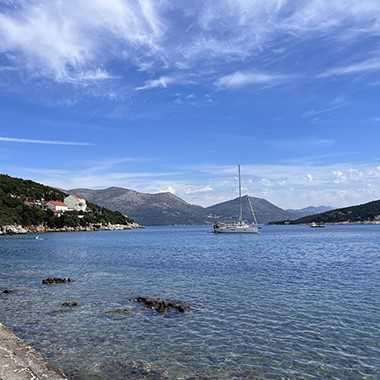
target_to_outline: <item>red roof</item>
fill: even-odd
[[[49,201],[48,204],[56,206],[66,206],[64,202],[62,201]]]

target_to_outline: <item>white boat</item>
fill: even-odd
[[[218,223],[214,224],[213,229],[213,233],[238,233],[259,234],[259,227],[256,218],[254,210],[248,195],[247,198],[253,219],[253,223],[248,223],[243,220],[243,210],[241,190],[241,180],[240,165],[238,165],[239,190],[239,203],[240,207],[239,220],[233,223]]]
[[[312,222],[309,226],[312,228],[325,228],[325,225],[320,223]]]

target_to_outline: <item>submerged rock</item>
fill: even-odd
[[[6,290],[2,290],[0,293],[3,294],[7,295],[8,294],[12,293],[13,291],[9,289],[4,289]]]
[[[70,278],[63,278],[49,277],[49,278],[42,280],[42,284],[46,285],[59,284],[64,284],[73,282],[74,281]]]
[[[62,306],[65,307],[76,307],[80,306],[80,303],[77,301],[66,301],[62,303]]]
[[[164,380],[169,379],[167,371],[158,366],[154,364],[141,361],[122,362],[118,361],[111,361],[101,366],[101,372],[109,375],[105,379],[119,380],[123,379],[136,380],[144,379],[149,380]]]
[[[172,310],[178,312],[183,313],[190,310],[190,305],[184,302],[176,300],[166,299],[147,297],[136,297],[134,301],[154,310],[160,313],[166,313]]]
[[[131,315],[133,311],[132,310],[131,308],[117,308],[113,309],[106,311],[106,314],[121,316],[126,316]]]

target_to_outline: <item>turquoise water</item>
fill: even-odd
[[[245,235],[214,235],[205,227],[160,227],[136,231],[52,234],[40,235],[44,240],[36,240],[29,236],[0,238],[0,288],[16,290],[8,295],[0,295],[0,320],[39,350],[54,364],[62,368],[74,379],[111,379],[138,378],[136,362],[157,367],[147,378],[195,378],[199,376],[221,379],[280,379],[380,379],[380,226],[330,226],[322,230],[291,226],[264,227],[260,236]],[[193,306],[191,312],[164,316],[145,311],[130,299],[140,295],[155,295],[187,301]],[[49,276],[71,277],[77,281],[69,285],[42,286],[41,280]],[[68,300],[78,300],[81,306],[72,309],[62,308],[61,303]],[[108,313],[115,308],[131,309],[126,315]]]

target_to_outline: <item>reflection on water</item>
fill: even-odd
[[[254,378],[277,379],[281,377],[327,379],[331,378],[374,379],[380,378],[380,236],[380,226],[336,226],[317,231],[302,227],[273,227],[265,227],[259,236],[216,236],[208,232],[207,227],[171,228],[149,228],[139,231],[49,234],[43,235],[44,241],[26,237],[0,237],[0,289],[11,289],[15,292],[0,295],[0,320],[42,352],[52,363],[61,367],[74,379],[192,378],[199,376],[222,379]],[[160,315],[134,303],[132,299],[141,295],[180,299],[191,304],[191,312]],[[74,278],[75,282],[63,285],[43,286],[40,281],[48,276]],[[64,301],[78,301],[78,307],[62,307]]]

